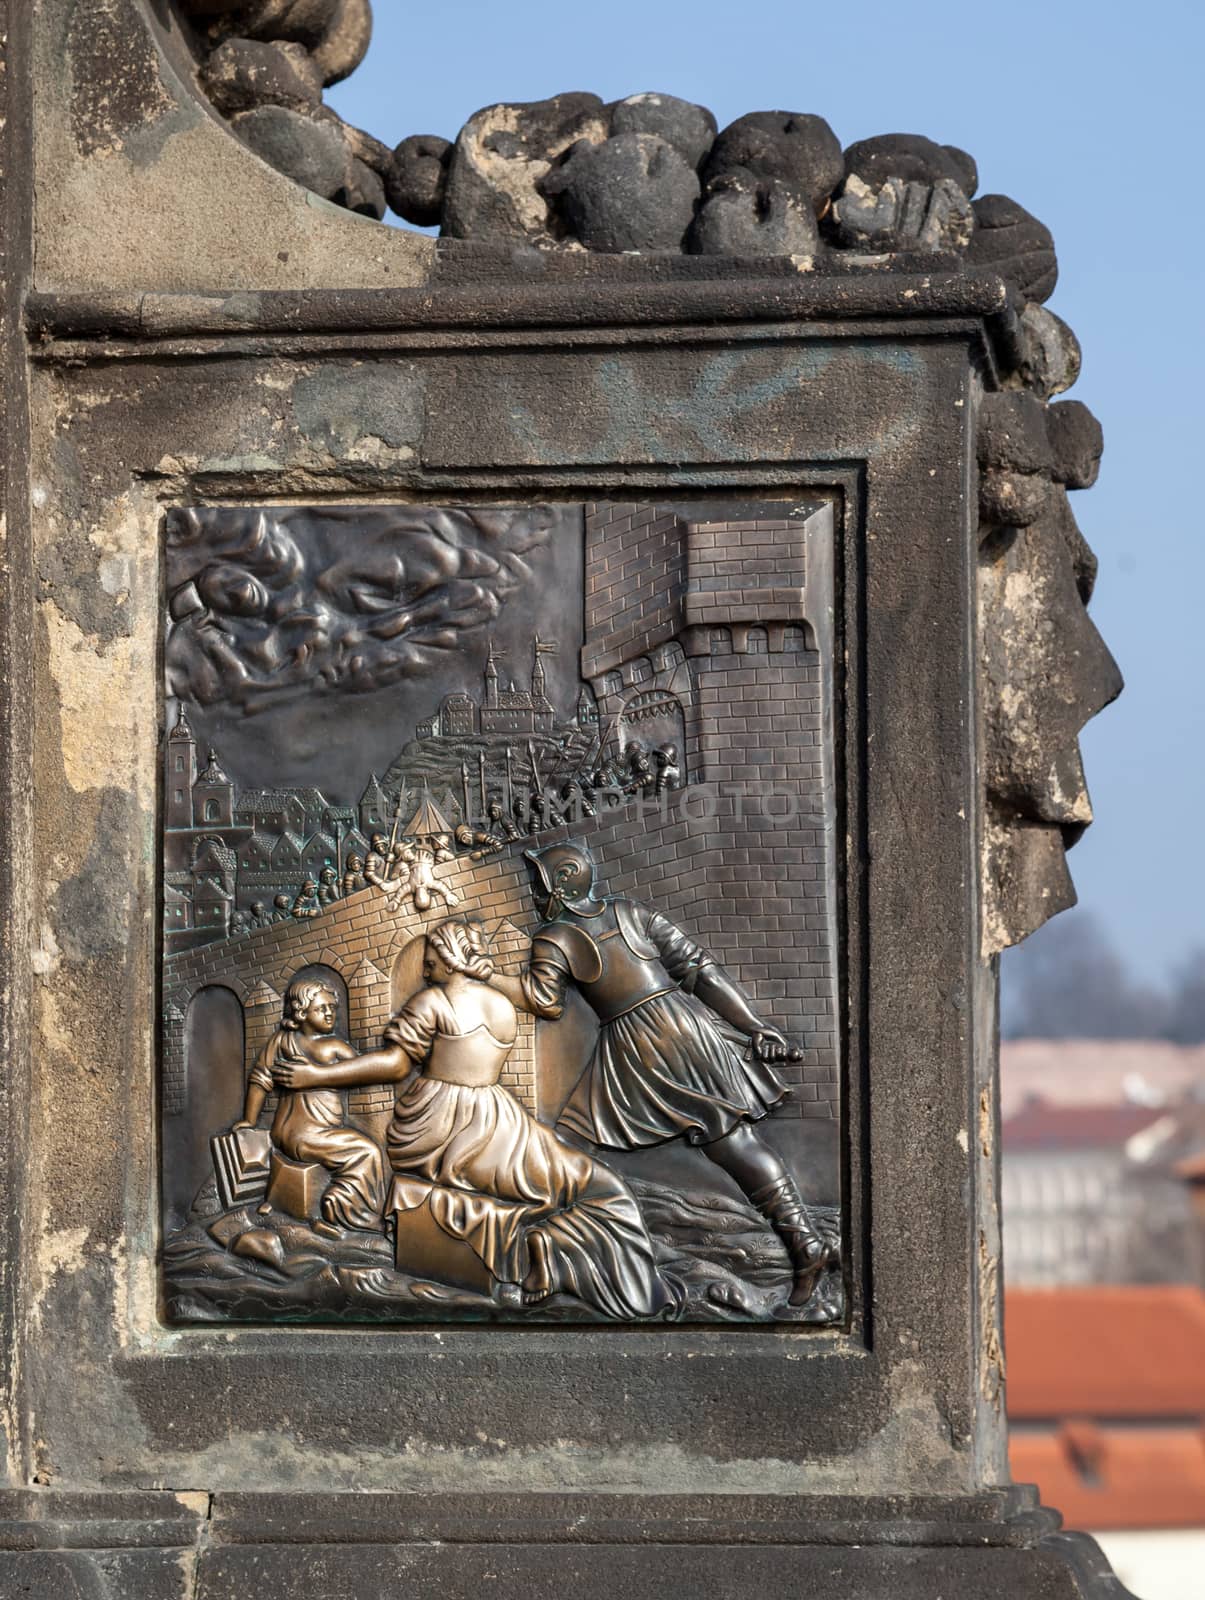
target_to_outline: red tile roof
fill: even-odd
[[[1010,1465],[1015,1481],[1037,1483],[1044,1503],[1060,1510],[1067,1526],[1095,1531],[1124,1528],[1200,1527],[1205,1524],[1205,1430],[1167,1427],[1129,1428],[1080,1426],[1036,1433],[1014,1433],[1010,1441]]]
[[[1005,1319],[1011,1466],[1015,1480],[1038,1483],[1043,1501],[1061,1511],[1069,1526],[1093,1529],[1205,1526],[1205,1293],[1194,1286],[1121,1286],[1007,1290]]]
[[[1205,1293],[1190,1285],[1108,1285],[1046,1289],[1009,1288],[1005,1298],[1005,1341],[1008,1366],[1008,1407],[1013,1420],[1076,1418],[1205,1418]]]
[[[1157,1040],[1009,1040],[1001,1045],[1000,1090],[1003,1117],[1014,1115],[1034,1095],[1050,1103],[1126,1104],[1132,1088],[1139,1086],[1176,1102],[1195,1085],[1205,1084],[1205,1045],[1188,1047]]]
[[[1092,1148],[1121,1150],[1129,1138],[1167,1115],[1165,1109],[1134,1106],[1068,1105],[1031,1102],[1003,1123],[1002,1137],[1005,1153],[1018,1150]]]

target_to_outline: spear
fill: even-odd
[[[393,850],[396,845],[399,826],[404,789],[404,785],[398,791],[396,808],[389,843],[389,856],[385,864],[385,878],[390,876],[390,866],[393,856]]]

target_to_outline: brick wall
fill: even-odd
[[[822,766],[819,656],[812,650],[774,656],[722,655],[693,663],[701,702],[711,708],[705,783],[665,797],[664,807],[648,800],[553,836],[586,838],[608,892],[647,901],[699,939],[740,983],[763,1015],[804,1047],[803,1059],[782,1069],[793,1090],[784,1115],[827,1118],[837,1116],[839,1082]]]
[[[784,520],[690,523],[687,540],[687,582],[683,597],[684,624],[759,624],[800,619],[806,608],[805,546],[799,524]]]
[[[680,598],[685,576],[685,557],[681,521],[663,507],[588,504],[585,509],[586,544],[585,561],[586,612],[591,622],[583,652],[583,675],[590,678],[671,638],[679,630]]]
[[[778,518],[685,522],[626,507],[588,506],[585,665],[629,688],[637,658],[673,640],[684,646],[690,685],[677,688],[686,716],[691,790],[673,797],[664,817],[648,809],[600,820],[590,833],[609,890],[649,901],[702,940],[742,984],[768,1017],[804,1044],[804,1060],[787,1072],[794,1086],[789,1112],[806,1117],[836,1116],[839,1076],[828,827],[831,805],[825,791],[824,677],[815,624],[832,604],[819,572],[808,589],[807,535],[802,521]]]
[[[831,1118],[837,1111],[838,1060],[824,777],[823,666],[806,619],[832,600],[807,590],[800,523],[774,520],[691,524],[654,507],[587,506],[585,672],[616,681],[616,706],[647,680],[675,694],[687,713],[691,787],[667,797],[664,812],[648,801],[543,837],[588,837],[608,890],[650,902],[708,946],[773,1022],[805,1045],[804,1060],[786,1070],[793,1089],[788,1115]],[[280,999],[298,968],[328,964],[347,982],[352,1042],[374,1045],[394,1006],[394,965],[407,946],[449,913],[440,901],[424,916],[409,906],[393,917],[380,891],[366,889],[306,921],[295,920],[172,956],[165,962],[164,1105],[169,1114],[183,1106],[183,1017],[192,994],[205,984],[227,984],[245,1004],[247,1067],[280,1021]],[[448,863],[435,872],[460,898],[455,909],[476,912],[486,922],[503,971],[518,970],[533,922],[524,863],[517,847],[487,861]],[[525,1017],[503,1080],[533,1111],[536,1104],[536,1032]],[[388,1103],[378,1090],[364,1090],[352,1110],[371,1112]],[[686,616],[689,605],[720,610]]]
[[[412,942],[455,910],[481,915],[499,956],[499,970],[517,972],[532,918],[526,868],[517,853],[475,863],[467,859],[435,868],[435,873],[459,898],[451,908],[438,899],[425,915],[407,904],[397,916],[391,915],[385,898],[375,887],[360,891],[309,919],[295,919],[168,957],[164,964],[164,1109],[169,1115],[185,1109],[183,1092],[168,1099],[169,1069],[184,1083],[183,1025],[168,1021],[174,1012],[184,1016],[193,993],[210,984],[232,988],[244,1006],[246,1032],[245,1071],[280,1023],[282,998],[294,973],[309,965],[327,965],[342,976],[348,988],[348,1030],[353,1043],[363,1048],[376,1045],[393,1010],[393,970],[398,958]],[[535,1052],[533,1019],[521,1016],[519,1035],[501,1079],[532,1111],[535,1107]],[[349,1093],[349,1111],[371,1114],[389,1107],[389,1090],[367,1089]]]

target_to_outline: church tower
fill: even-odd
[[[533,720],[533,728],[537,731],[551,731],[556,721],[555,709],[547,697],[545,673],[541,657],[545,655],[558,653],[558,642],[541,640],[538,634],[534,637],[531,697]]]
[[[389,818],[389,803],[375,772],[373,772],[361,795],[358,805],[358,811],[360,831],[367,840],[375,832],[388,831],[390,825]]]
[[[498,707],[498,689],[499,677],[494,647],[491,643],[484,673],[485,683],[485,707],[493,709]]]
[[[197,759],[195,738],[180,701],[176,722],[170,731],[166,743],[165,762],[165,827],[170,830],[191,828],[193,820],[193,787],[197,779]]]
[[[577,709],[577,721],[579,727],[592,733],[598,728],[600,718],[597,700],[592,688],[588,684],[583,684],[579,693]]]
[[[537,634],[534,639],[533,654],[533,663],[531,689],[533,700],[546,699],[546,691],[545,676],[541,658],[544,648]]]
[[[193,825],[197,827],[229,828],[233,826],[233,784],[220,765],[214,750],[210,749],[206,767],[193,785]]]

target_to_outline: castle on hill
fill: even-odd
[[[558,723],[556,711],[548,696],[542,656],[557,653],[557,643],[535,636],[533,641],[530,689],[521,689],[512,676],[504,683],[498,666],[503,654],[491,643],[484,674],[483,695],[479,698],[461,691],[447,695],[434,715],[417,723],[417,740],[481,738],[491,741],[554,733]],[[583,685],[578,699],[576,726],[592,732],[598,722],[598,709],[591,690]]]
[[[445,696],[437,712],[417,725],[415,738],[423,753],[399,758],[382,780],[372,773],[355,807],[335,804],[317,787],[238,789],[211,748],[202,766],[197,740],[181,704],[165,742],[164,817],[164,924],[168,953],[230,936],[258,903],[270,914],[278,895],[292,903],[306,880],[316,881],[327,866],[341,879],[350,855],[366,856],[373,833],[391,834],[408,791],[430,784],[440,791],[441,805],[457,819],[486,809],[487,774],[510,799],[512,762],[519,773],[528,757],[510,747],[528,740],[551,744],[569,734],[593,738],[600,720],[593,692],[583,684],[573,719],[563,722],[548,696],[543,657],[556,652],[557,644],[534,637],[530,688],[522,689],[509,677],[504,685],[499,665],[505,654],[491,644],[480,697],[458,692]],[[470,795],[466,775],[459,797],[450,786],[465,773],[463,743],[471,739],[490,748],[489,768],[482,754],[477,798]]]

